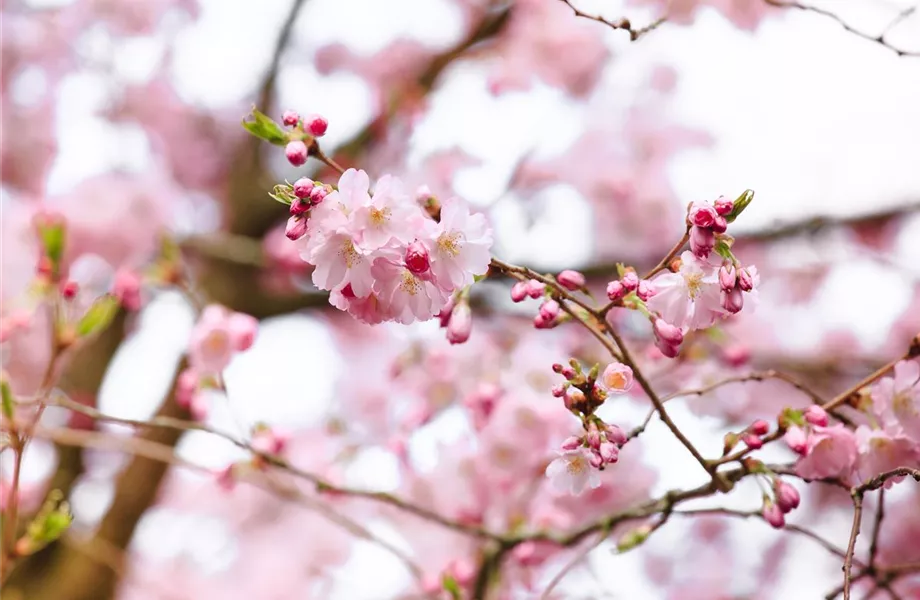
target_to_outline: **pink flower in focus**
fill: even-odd
[[[808,451],[808,437],[804,429],[798,426],[793,425],[788,428],[783,438],[787,445],[796,453],[804,456]]]
[[[711,326],[724,312],[720,304],[720,290],[717,267],[696,257],[692,252],[683,252],[681,259],[681,266],[677,273],[668,272],[657,276],[653,281],[657,292],[647,303],[649,310],[656,312],[668,323],[681,328],[702,329]]]
[[[472,283],[475,275],[484,275],[488,269],[491,260],[492,232],[483,215],[470,213],[469,208],[464,202],[458,199],[450,199],[442,205],[441,218],[431,252],[431,269],[441,285],[457,289]]]
[[[321,239],[313,248],[308,262],[315,265],[312,277],[314,284],[321,289],[330,290],[349,285],[356,297],[366,297],[371,291],[374,281],[371,271],[371,258],[355,244],[355,240],[347,229],[338,229],[332,234],[313,236]]]
[[[352,227],[356,237],[360,236],[362,249],[370,252],[385,246],[393,238],[401,243],[408,244],[415,236],[412,217],[418,214],[418,209],[411,201],[399,180],[389,175],[385,175],[378,180],[373,196],[368,203],[355,209]]]
[[[609,393],[625,393],[630,389],[633,383],[633,372],[630,367],[621,363],[615,362],[609,364],[604,370],[598,380],[598,384]]]
[[[400,323],[408,324],[416,320],[427,320],[438,314],[448,299],[444,292],[428,277],[416,275],[405,266],[383,258],[377,258],[369,272],[373,282],[374,291],[387,314]]]
[[[560,452],[558,457],[549,464],[546,469],[546,475],[550,480],[555,489],[561,492],[567,492],[573,495],[580,495],[587,487],[593,489],[598,488],[601,484],[597,470],[591,466],[594,459],[594,453],[587,448],[582,447],[571,451]]]
[[[880,380],[874,387],[872,391],[873,404],[872,411],[886,428],[895,432],[900,431],[916,443],[920,443],[920,363],[916,360],[905,360],[897,363],[894,368],[894,377],[887,377]]]
[[[839,478],[845,482],[849,480],[857,461],[857,447],[855,434],[840,423],[831,427],[814,426],[807,439],[807,454],[796,463],[796,471],[799,476],[811,480],[829,478]]]

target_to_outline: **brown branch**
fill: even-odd
[[[628,32],[630,37],[630,41],[635,41],[644,35],[659,27],[667,21],[667,16],[660,17],[646,26],[638,29],[634,29],[628,18],[621,18],[615,21],[610,21],[602,17],[588,14],[575,7],[570,0],[560,0],[573,10],[575,16],[588,19],[605,25],[615,30],[622,30]]]
[[[664,270],[669,268],[671,263],[681,252],[684,246],[690,240],[690,229],[688,228],[682,237],[658,264],[645,274],[642,278],[647,279]]]
[[[768,4],[775,7],[800,10],[806,12],[811,12],[832,19],[847,31],[863,39],[879,44],[900,56],[913,57],[920,57],[920,51],[906,50],[893,46],[884,39],[892,27],[911,14],[916,8],[907,9],[901,12],[894,22],[887,27],[881,34],[874,36],[855,28],[833,12],[818,7],[807,5],[792,1],[770,0],[762,0]]]
[[[854,510],[853,521],[847,549],[844,562],[843,570],[844,574],[843,591],[844,600],[850,600],[851,573],[856,541],[860,531],[862,511],[862,494],[854,494],[853,497]]]
[[[884,518],[885,488],[881,488],[878,497],[878,503],[876,509],[875,519],[872,530],[868,561],[869,568],[874,568],[876,561],[879,537],[881,530],[881,525]]]

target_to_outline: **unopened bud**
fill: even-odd
[[[584,287],[586,281],[585,277],[582,273],[572,270],[564,270],[558,274],[556,278],[558,283],[565,288],[571,291],[575,291]]]
[[[285,154],[288,161],[294,166],[301,166],[307,162],[308,150],[306,145],[303,141],[297,140],[287,143],[285,150]]]
[[[305,128],[308,133],[315,137],[321,137],[327,132],[328,122],[322,115],[315,114],[308,117],[305,121]]]
[[[422,242],[416,239],[407,248],[405,258],[405,263],[409,271],[417,275],[427,272],[430,267],[429,251]]]
[[[282,115],[282,123],[286,126],[295,126],[300,120],[300,115],[296,112],[292,110],[286,110]]]
[[[299,215],[295,215],[288,218],[285,230],[285,234],[287,238],[293,241],[302,238],[307,232],[308,224],[307,219]]]

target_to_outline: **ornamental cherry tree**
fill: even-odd
[[[682,153],[711,147],[714,137],[682,121],[674,99],[679,72],[667,64],[629,62],[645,42],[693,32],[701,19],[717,18],[747,33],[807,15],[895,61],[910,61],[920,53],[893,41],[916,11],[904,8],[878,34],[823,8],[782,1],[625,1],[617,18],[567,0],[449,1],[454,31],[435,47],[403,33],[370,53],[326,34],[318,7],[294,0],[274,24],[268,74],[244,99],[218,108],[188,99],[171,72],[185,64],[174,42],[205,16],[194,0],[121,4],[80,0],[46,8],[15,1],[3,5],[3,106],[2,473],[0,484],[2,583],[10,598],[387,598],[480,599],[641,597],[652,598],[920,597],[920,292],[913,264],[904,267],[903,301],[874,345],[862,343],[849,330],[808,328],[819,316],[818,292],[855,254],[895,267],[916,231],[915,205],[854,217],[822,217],[769,228],[746,227],[764,196],[713,182],[708,197],[681,198],[668,170]],[[573,134],[559,114],[532,127],[551,138],[556,153],[524,149],[510,161],[453,148],[419,149],[444,96],[470,72],[485,95],[521,107],[549,92],[577,107],[588,126]],[[59,167],[67,153],[65,93],[88,82],[103,97],[90,111],[100,133],[117,139],[115,167],[61,190]],[[537,237],[553,254],[565,240],[587,247],[586,257],[547,264],[515,249],[509,230],[570,218],[575,208],[555,201],[573,193],[591,219]],[[314,105],[336,76],[361,79],[367,106],[357,127]],[[473,202],[461,183],[471,167],[491,168],[489,159],[506,164],[498,199]],[[846,274],[851,283],[830,302],[884,301],[884,280]],[[146,77],[129,76],[117,60],[147,44],[160,49]],[[303,76],[302,60],[320,77],[306,93],[284,94],[285,75]],[[280,395],[313,419],[264,417]],[[126,140],[140,131],[146,153],[142,168],[132,168]],[[163,356],[139,348],[150,335],[173,344]],[[617,87],[618,68],[643,72],[632,88]],[[356,92],[336,91],[333,105],[353,106]],[[139,359],[130,375],[118,364],[128,354]],[[157,406],[134,410],[149,395]]]

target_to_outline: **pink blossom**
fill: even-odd
[[[795,452],[801,455],[805,455],[808,451],[808,438],[805,430],[798,426],[793,425],[788,428],[783,438],[787,445]]]
[[[393,239],[404,244],[411,242],[414,236],[412,217],[419,214],[418,208],[412,203],[399,180],[389,175],[385,175],[378,180],[373,196],[367,204],[356,208],[351,228],[356,234],[360,234],[361,246],[367,252],[376,250],[386,245]]]
[[[894,377],[887,377],[880,380],[872,389],[873,412],[885,427],[895,432],[900,431],[916,443],[920,443],[920,363],[916,360],[905,360],[897,363],[894,368]]]
[[[609,393],[625,393],[632,387],[633,381],[633,371],[629,366],[618,362],[614,362],[607,365],[598,380],[598,384]]]
[[[450,199],[442,205],[441,218],[431,251],[431,270],[442,285],[447,285],[455,289],[471,284],[475,275],[484,275],[488,269],[491,258],[492,233],[483,215],[470,213],[467,204],[458,199]]]
[[[656,312],[668,323],[681,328],[702,329],[711,326],[724,312],[720,304],[720,289],[716,266],[699,259],[692,252],[683,252],[681,259],[681,266],[677,273],[665,273],[659,275],[652,281],[658,291],[647,303],[649,310]]]
[[[711,228],[718,214],[716,208],[711,204],[704,202],[693,202],[688,213],[688,221],[694,226],[702,228]]]
[[[268,455],[277,455],[282,454],[287,446],[290,439],[290,435],[287,431],[277,430],[267,426],[261,426],[256,428],[252,436],[251,445],[252,449],[260,453]]]
[[[819,405],[813,405],[815,404],[809,406],[804,410],[803,415],[806,421],[812,425],[823,426],[828,426],[828,415],[825,409]]]
[[[430,267],[430,259],[428,250],[419,240],[415,240],[406,249],[405,261],[407,268],[415,274],[419,275],[427,271]]]
[[[906,466],[912,467],[920,464],[920,448],[917,443],[899,434],[893,435],[883,430],[873,429],[861,424],[856,430],[855,435],[859,453],[856,469],[860,480],[865,481],[873,477],[896,468]],[[885,481],[884,487],[889,488],[896,483],[904,479],[902,477],[893,477]]]
[[[815,426],[809,434],[807,441],[807,454],[796,463],[796,471],[798,475],[806,479],[839,478],[845,482],[849,481],[852,472],[856,465],[857,455],[857,447],[855,434],[843,425],[839,424],[831,427],[823,427]]]
[[[407,324],[417,320],[427,320],[438,314],[447,300],[447,296],[430,278],[414,274],[404,265],[395,263],[385,258],[377,258],[368,273],[368,283],[373,282],[374,291],[387,313],[398,322]],[[451,317],[452,323],[456,314]],[[353,289],[356,282],[352,281]],[[356,287],[354,292],[358,294]]]
[[[332,289],[349,285],[357,297],[366,297],[373,287],[374,279],[371,273],[372,264],[371,257],[356,244],[352,235],[347,229],[341,228],[327,235],[319,234],[312,237],[321,239],[310,253],[309,262],[315,266],[312,276],[314,284],[321,289]]]

